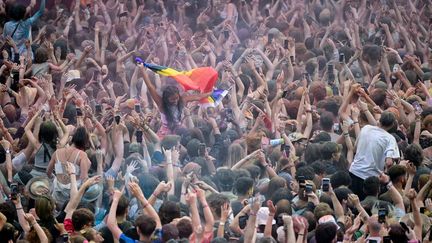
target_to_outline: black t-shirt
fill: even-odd
[[[112,234],[110,230],[105,225],[100,231],[101,234],[104,239],[104,243],[114,243],[113,235]],[[120,224],[118,224],[119,228],[124,232],[125,232],[134,226],[133,225],[130,221],[125,221]]]

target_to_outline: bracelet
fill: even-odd
[[[36,222],[35,222],[29,226],[33,227],[35,224],[38,224],[37,220]]]
[[[301,233],[297,234],[300,236],[304,236],[304,234],[299,234]]]
[[[19,210],[23,210],[23,208],[21,206],[20,208],[16,208],[17,212]]]
[[[225,226],[225,222],[220,221],[219,224],[221,226]]]
[[[249,213],[249,216],[257,216],[257,213],[256,213],[252,211]]]
[[[68,175],[77,175],[75,173],[71,173]]]
[[[349,133],[343,133],[344,136],[349,136]]]
[[[209,207],[208,204],[204,204],[206,205],[203,205],[203,209]]]
[[[150,203],[145,203],[147,204],[143,205],[143,209],[147,207],[149,204]]]
[[[354,121],[353,124],[358,124],[359,122],[358,121]]]
[[[268,216],[270,217],[274,217],[274,214],[269,213]]]
[[[312,113],[312,110],[306,110],[306,113]]]
[[[157,198],[159,196],[157,194],[153,193],[152,194],[153,196]]]

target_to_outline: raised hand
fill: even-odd
[[[231,210],[230,205],[230,203],[224,203],[221,207],[221,215],[220,219],[222,219],[219,221],[223,222],[227,222],[226,221],[228,218],[229,214]]]
[[[144,195],[141,189],[137,183],[135,182],[129,182],[128,187],[129,185],[129,189],[133,196],[138,199],[139,198],[144,198]]]
[[[139,166],[138,165],[138,161],[132,161],[128,166],[127,164],[126,173],[131,174],[136,170],[137,170]]]

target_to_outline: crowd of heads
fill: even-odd
[[[0,238],[2,242],[44,243],[59,242],[81,243],[86,242],[318,242],[427,242],[431,240],[432,194],[432,82],[432,2],[428,0],[179,0],[0,0],[0,65]],[[172,75],[164,75],[163,69],[170,68],[181,71],[182,79],[192,79],[189,71],[211,66],[219,75],[211,93],[188,89]],[[159,73],[147,68],[149,64],[158,65]],[[208,77],[204,73],[199,82],[208,82]]]

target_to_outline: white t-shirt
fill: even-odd
[[[400,156],[398,146],[395,138],[390,134],[384,130],[376,126],[366,125],[361,130],[357,144],[356,154],[349,170],[351,173],[363,179],[365,179],[371,176],[379,176],[382,171],[384,170],[386,158],[399,158]]]

